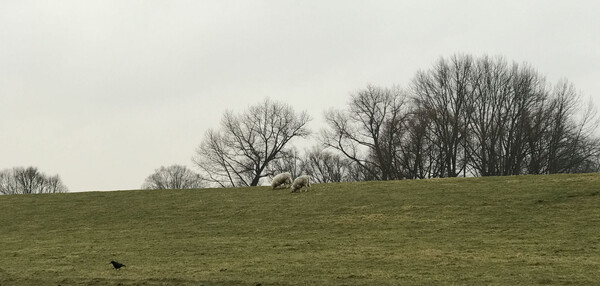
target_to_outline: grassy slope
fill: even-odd
[[[257,285],[412,285],[455,284],[460,285],[571,284],[590,285],[600,280],[600,174],[581,175],[528,176],[374,182],[314,185],[309,193],[292,194],[287,190],[271,190],[265,187],[224,189],[72,193],[68,194],[0,196],[0,285]],[[112,270],[108,262],[114,259],[128,266],[120,271]]]

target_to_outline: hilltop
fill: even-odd
[[[286,189],[272,190],[268,187],[185,190],[143,190],[35,195],[0,196],[0,285],[258,285],[461,285],[570,284],[589,285],[600,281],[600,174],[582,174],[415,180],[325,184],[315,184],[309,192],[293,194]],[[117,272],[109,263],[112,259],[128,265]]]

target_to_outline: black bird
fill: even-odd
[[[108,264],[112,264],[115,269],[118,270],[122,267],[126,267],[126,265],[120,263],[115,261],[112,261]]]

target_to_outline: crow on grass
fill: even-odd
[[[112,261],[108,264],[112,264],[115,269],[118,270],[122,267],[126,267],[126,265],[120,263],[115,261]]]

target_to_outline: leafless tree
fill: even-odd
[[[352,177],[354,169],[352,169],[354,164],[351,160],[336,152],[335,153],[328,150],[322,150],[318,146],[314,146],[303,155],[301,162],[302,173],[309,175],[316,183],[321,183],[356,181]]]
[[[305,127],[308,117],[305,113],[297,115],[287,106],[267,100],[241,115],[226,112],[221,123],[221,129],[208,131],[194,158],[197,165],[211,182],[220,186],[238,186],[255,185],[264,177],[283,172],[291,172],[296,176],[309,172],[318,182],[345,181],[384,180],[415,178],[535,174],[600,171],[600,140],[596,133],[599,119],[593,108],[582,108],[580,96],[565,79],[552,87],[535,69],[526,64],[509,63],[502,57],[457,55],[439,59],[431,69],[417,72],[407,92],[396,87],[384,88],[371,85],[352,94],[346,108],[328,110],[325,114],[327,127],[321,131],[321,142],[327,151],[312,149],[299,156],[297,150],[286,145],[293,137],[304,137],[308,132]]]
[[[346,110],[331,110],[325,113],[326,122],[329,126],[321,132],[322,143],[326,146],[338,151],[367,173],[368,177],[378,180],[400,179],[404,177],[402,170],[396,163],[398,158],[398,150],[395,144],[402,133],[402,128],[407,115],[406,108],[406,94],[397,87],[389,88],[384,88],[368,85],[366,89],[360,90],[352,96],[351,100]]]
[[[309,175],[314,182],[318,183],[343,182],[365,180],[366,176],[357,170],[356,164],[338,152],[334,152],[324,149],[319,146],[315,146],[300,153],[296,148],[292,148],[282,151],[281,157],[272,161],[269,167],[269,173],[276,174],[287,172],[291,173],[292,177],[296,178],[302,175]]]
[[[287,145],[293,138],[309,136],[309,131],[306,126],[310,119],[306,112],[296,113],[291,106],[267,99],[257,105],[252,106],[246,111],[240,114],[236,114],[228,110],[221,119],[221,130],[209,130],[193,158],[194,162],[202,172],[203,176],[212,183],[221,187],[248,186],[256,186],[262,178],[271,175],[268,171],[268,166],[272,161],[280,158]]]
[[[12,169],[7,169],[0,172],[0,194],[30,194],[53,193],[61,193],[68,192],[67,187],[62,182],[58,175],[52,176],[48,176],[38,171],[38,169],[34,167],[29,167],[25,168],[21,167],[16,167]]]
[[[530,173],[564,173],[596,171],[594,164],[600,152],[600,146],[594,132],[599,124],[597,114],[591,102],[587,104],[587,108],[582,106],[581,98],[572,84],[565,80],[560,80],[550,92],[547,101],[547,108],[542,112],[545,116],[544,125],[536,131],[541,134],[539,139],[536,143],[540,152],[531,155],[531,162],[538,162],[539,168],[530,168]],[[534,166],[530,162],[530,167]]]
[[[469,126],[467,150],[470,156],[469,161],[475,175],[509,175],[520,174],[524,172],[524,165],[531,150],[530,142],[539,142],[539,129],[545,126],[545,107],[546,99],[545,80],[531,68],[525,65],[520,66],[514,62],[511,66],[501,57],[495,58],[483,57],[476,60],[476,66],[470,82],[475,88],[472,100],[472,109],[469,113]]]
[[[435,177],[455,177],[466,170],[468,157],[466,146],[467,142],[467,130],[470,122],[468,114],[473,110],[471,106],[474,90],[471,79],[473,74],[474,59],[467,55],[455,55],[448,60],[441,58],[430,71],[419,71],[412,82],[412,92],[420,113],[427,116],[431,122],[431,131],[434,136],[433,144],[437,145],[443,165],[436,172]]]
[[[592,135],[597,126],[595,113],[591,109],[579,113],[580,99],[573,86],[562,80],[554,88],[549,88],[544,77],[526,64],[507,63],[503,58],[455,56],[447,60],[442,59],[428,72],[419,72],[413,82],[413,94],[417,116],[406,122],[419,122],[405,128],[411,136],[398,143],[404,149],[405,162],[421,162],[415,158],[424,153],[417,146],[428,148],[424,159],[430,163],[415,166],[428,166],[433,177],[455,176],[461,173],[484,176],[497,175],[536,174],[593,170],[598,152],[598,140]],[[419,141],[418,145],[409,143]],[[581,114],[580,120],[574,119]],[[416,174],[409,173],[411,178]],[[414,170],[415,165],[408,168]]]
[[[531,127],[532,114],[542,109],[546,101],[545,80],[531,67],[524,65],[525,66],[513,68],[513,78],[511,82],[510,92],[501,109],[502,111],[497,123],[501,126],[499,130],[501,131],[499,149],[498,153],[499,171],[497,175],[514,175],[526,173],[525,165],[530,152],[528,148],[527,139],[529,135],[535,134],[535,132]]]
[[[146,178],[142,186],[143,189],[192,189],[204,187],[203,179],[197,174],[185,166],[179,165],[172,165],[167,167],[162,166],[154,171],[155,172]]]
[[[270,163],[267,169],[267,173],[271,175],[268,176],[273,176],[282,173],[288,172],[295,178],[303,174],[302,164],[302,160],[301,155],[295,146],[290,148],[287,148],[281,151],[280,155]]]
[[[413,179],[417,178],[421,179],[433,177],[441,167],[443,163],[439,159],[439,151],[434,143],[435,139],[431,130],[431,119],[424,110],[413,108],[404,124],[404,133],[395,144],[399,149],[399,155],[401,158],[397,165],[401,165],[404,170],[406,179]]]
[[[475,67],[476,71],[472,75],[471,80],[475,90],[472,104],[473,108],[470,115],[471,128],[469,134],[470,143],[467,145],[471,159],[470,163],[473,167],[475,174],[484,176],[493,175],[500,175],[499,157],[502,156],[500,148],[503,131],[506,110],[505,103],[510,96],[511,88],[511,83],[513,74],[504,60],[500,58],[496,60],[491,58],[485,57],[482,59],[478,60]]]

